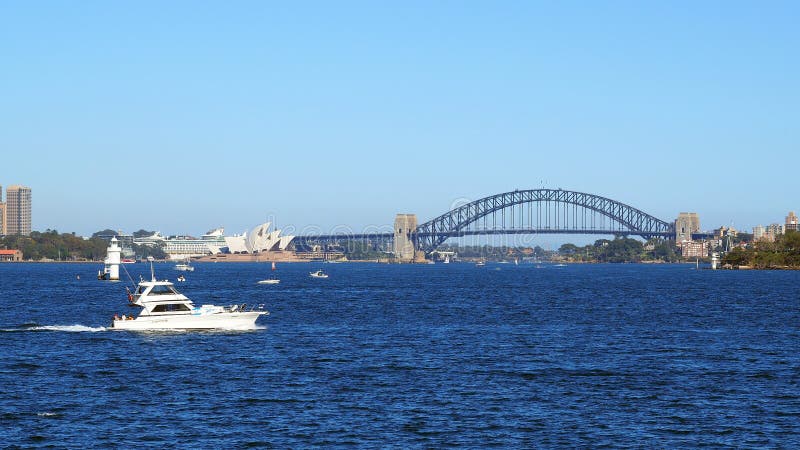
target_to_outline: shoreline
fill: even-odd
[[[204,257],[191,260],[196,263],[270,263],[274,262],[287,263],[313,263],[342,264],[349,263],[362,264],[366,263],[381,264],[411,264],[424,265],[428,263],[406,262],[399,262],[387,260],[325,260],[301,258],[295,256],[270,259],[260,259],[250,255],[235,255],[241,257],[233,258],[220,258]],[[647,261],[614,263],[604,262],[574,261],[576,262],[562,262],[560,263],[571,265],[600,264],[619,265],[694,265],[696,262],[665,262]],[[800,266],[764,267],[743,266],[727,267],[720,266],[715,270],[724,271],[800,271]],[[31,264],[104,264],[103,260],[95,261],[0,261],[0,265]],[[171,264],[180,260],[156,260],[152,263]],[[474,261],[455,261],[451,264],[474,264]],[[121,266],[134,266],[140,264],[144,264],[148,262],[137,262],[135,263],[121,264]],[[713,270],[709,267],[700,267],[705,270]],[[542,263],[558,263],[556,260]],[[529,262],[521,265],[534,265]],[[495,261],[487,261],[491,263],[498,263]]]

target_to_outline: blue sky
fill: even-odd
[[[797,195],[799,92],[800,5],[796,2],[409,2],[53,2],[0,2],[0,185],[25,184],[33,188],[35,229],[52,228],[86,234],[106,227],[197,234],[220,224],[235,233],[273,216],[281,226],[360,227],[389,224],[397,212],[415,212],[422,221],[440,214],[461,199],[475,199],[517,188],[558,187],[604,195],[668,220],[682,211],[698,211],[704,229],[732,223],[738,228],[782,221],[788,210],[800,211]]]

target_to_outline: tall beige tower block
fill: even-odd
[[[417,218],[415,214],[397,214],[394,225],[394,253],[396,258],[402,261],[413,261],[415,256],[415,248],[412,239],[412,233],[417,229]]]
[[[6,205],[3,199],[3,192],[1,184],[0,187],[0,236],[3,236],[7,234],[6,227]]]
[[[6,193],[6,221],[5,225],[7,234],[12,235],[21,235],[26,236],[31,233],[31,189],[25,186],[13,185],[7,188]]]

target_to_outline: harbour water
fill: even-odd
[[[565,267],[489,264],[480,268],[471,265],[285,264],[278,266],[279,285],[256,285],[269,274],[267,264],[207,264],[199,264],[178,287],[198,304],[265,304],[272,315],[259,319],[262,329],[245,332],[134,333],[107,329],[113,313],[129,313],[123,283],[96,281],[97,264],[1,264],[0,271],[0,440],[6,446],[202,448],[345,446],[386,447],[563,447],[586,446],[643,447],[800,447],[800,272],[726,271],[694,270],[694,265],[569,265]],[[156,264],[157,277],[175,279],[179,273],[170,264]],[[135,278],[148,275],[148,265],[125,265]],[[331,277],[312,280],[307,273],[322,267]]]

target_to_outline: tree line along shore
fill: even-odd
[[[591,244],[580,246],[569,243],[561,245],[558,250],[546,250],[539,246],[462,246],[447,244],[440,247],[441,252],[455,252],[461,260],[526,260],[583,263],[674,263],[683,261],[677,248],[671,240],[653,239],[646,242],[626,237],[618,237],[614,239],[600,239]],[[26,262],[91,262],[102,261],[106,254],[108,242],[99,236],[105,234],[110,230],[99,231],[87,239],[72,233],[61,233],[49,229],[43,232],[34,231],[28,236],[5,236],[0,239],[0,248],[21,250]],[[721,258],[721,266],[727,268],[777,269],[800,269],[800,232],[789,231],[772,242],[764,241],[751,242],[745,247],[736,247]],[[340,245],[340,250],[349,261],[379,261],[391,262],[391,258],[386,252],[361,242],[345,242]],[[139,258],[168,259],[161,247],[137,246],[133,249]]]

